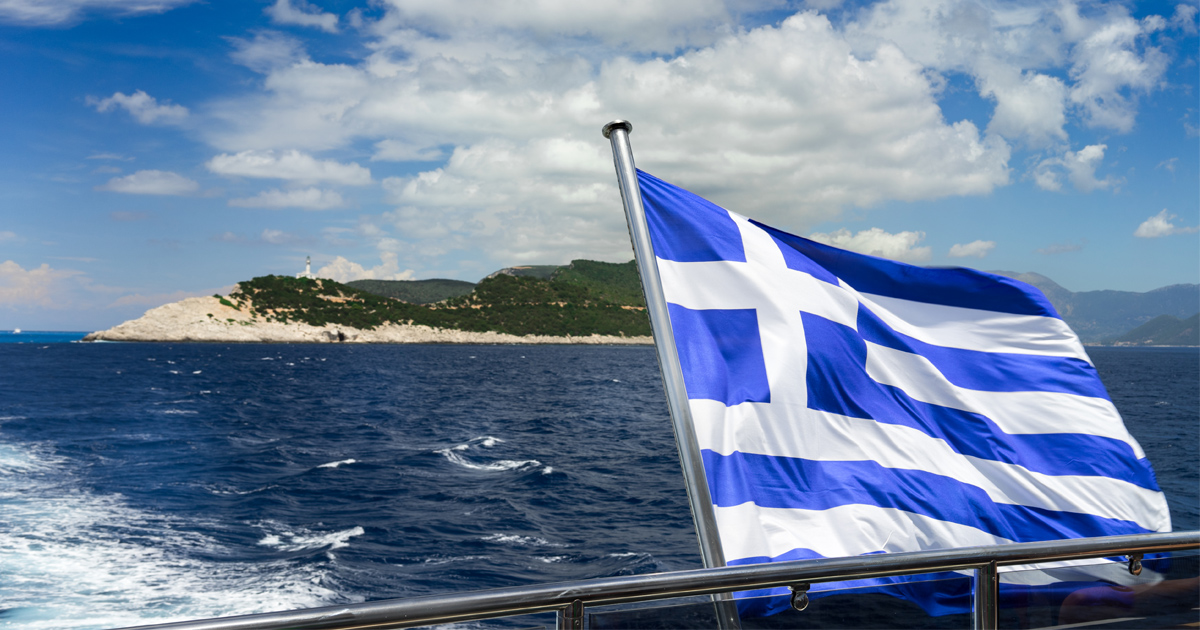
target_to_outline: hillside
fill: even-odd
[[[1105,290],[1082,292],[1071,292],[1041,274],[992,271],[1033,285],[1043,291],[1059,313],[1084,342],[1100,342],[1121,336],[1161,315],[1168,315],[1177,319],[1188,318],[1200,308],[1200,285],[1192,284],[1173,285],[1142,293],[1123,291]]]
[[[1114,345],[1182,345],[1193,346],[1200,345],[1200,312],[1184,320],[1179,319],[1170,315],[1162,315],[1125,334],[1110,340]]]
[[[482,280],[469,294],[451,298],[432,306],[409,303],[380,296],[329,280],[266,276],[243,282],[229,295],[229,301],[236,309],[246,308],[253,318],[282,323],[296,322],[314,326],[334,324],[368,331],[387,323],[399,323],[473,332],[496,332],[515,335],[583,336],[588,335],[642,336],[650,334],[649,321],[643,309],[610,299],[609,293],[618,293],[597,281],[594,285],[501,274]],[[595,279],[584,273],[583,278]]]
[[[459,280],[441,279],[403,281],[387,280],[356,280],[345,283],[347,286],[376,295],[416,304],[430,304],[450,298],[468,294],[476,287],[475,283]]]

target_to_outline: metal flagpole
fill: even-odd
[[[633,126],[625,120],[614,120],[603,127],[603,135],[611,141],[616,171],[636,261],[642,283],[673,427],[702,558],[706,568],[726,566],[708,485],[704,472],[699,445],[694,429],[679,357],[649,233],[629,138]],[[730,594],[713,595],[718,601],[718,619],[721,628],[727,630],[741,627]]]

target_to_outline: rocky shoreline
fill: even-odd
[[[390,324],[367,330],[329,324],[320,327],[297,323],[268,322],[252,317],[248,312],[225,305],[217,297],[199,297],[182,300],[149,310],[140,318],[125,322],[108,330],[93,332],[84,337],[83,341],[265,343],[383,343],[406,344],[577,344],[600,345],[650,345],[654,342],[650,336],[625,337],[598,335],[572,337],[542,336],[536,335],[520,336],[491,332],[472,332],[432,328],[427,326]]]

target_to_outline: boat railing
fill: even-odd
[[[826,582],[950,571],[974,571],[976,588],[972,617],[975,629],[996,629],[998,622],[999,567],[1106,557],[1123,557],[1131,573],[1139,574],[1144,554],[1200,549],[1200,531],[1059,540],[835,558],[825,558],[558,582],[460,593],[385,600],[345,605],[142,626],[138,630],[270,630],[290,628],[333,630],[365,628],[404,628],[557,611],[558,629],[584,629],[584,610],[592,606],[622,604],[779,587],[791,587],[795,597],[803,601],[809,584]]]

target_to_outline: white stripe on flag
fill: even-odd
[[[932,345],[980,351],[1070,357],[1092,362],[1064,320],[1055,318],[1012,314],[925,303],[857,292],[842,282],[842,287],[852,294],[895,331]]]
[[[961,388],[948,381],[927,358],[867,342],[866,370],[871,379],[879,383],[899,388],[915,400],[979,414],[994,421],[1007,434],[1062,434],[1065,428],[1071,433],[1103,437],[1127,443],[1139,459],[1145,456],[1141,447],[1129,433],[1112,403],[1104,399],[1057,392],[988,392]]]
[[[845,557],[880,551],[898,552],[919,549],[934,549],[1003,544],[1011,541],[970,527],[890,508],[859,504],[846,505],[824,510],[809,510],[760,507],[750,502],[730,507],[715,507],[716,520],[722,535],[722,545],[728,558],[776,557],[795,549],[808,549],[823,557]]]
[[[730,408],[715,400],[689,400],[700,448],[726,455],[736,452],[822,461],[873,461],[886,468],[925,471],[980,488],[994,503],[1018,505],[1056,511],[1070,511],[1135,522],[1145,529],[1158,530],[1169,524],[1161,494],[1117,479],[1090,476],[1044,475],[1016,465],[970,457],[955,452],[945,442],[908,427],[855,418],[792,406],[786,412],[777,404],[744,403]]]

